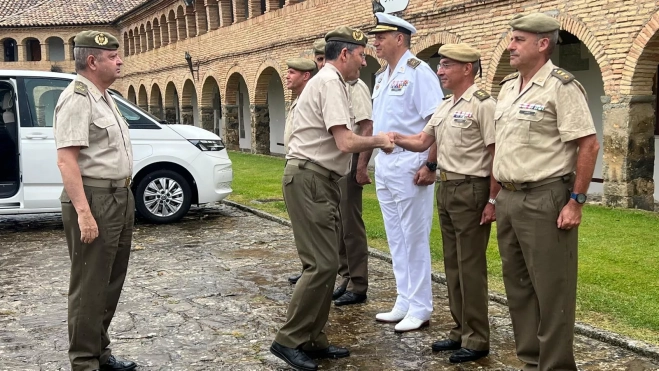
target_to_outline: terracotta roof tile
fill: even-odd
[[[136,7],[152,0],[0,0],[0,27],[48,26],[65,25],[104,24],[110,23]]]

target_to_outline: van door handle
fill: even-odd
[[[26,138],[29,139],[47,139],[47,135],[38,133],[34,133],[36,134],[30,134],[26,135]]]

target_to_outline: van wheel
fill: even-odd
[[[157,170],[148,174],[137,184],[135,198],[136,208],[138,215],[151,222],[160,224],[174,222],[179,220],[188,212],[191,205],[192,198],[192,194],[190,186],[187,180],[179,174],[170,170]]]

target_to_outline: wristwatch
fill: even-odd
[[[436,171],[437,167],[437,163],[435,162],[427,162],[426,165],[429,169],[431,171]]]
[[[491,197],[488,201],[488,203],[493,204],[491,205],[496,205],[496,199],[492,198]]]
[[[575,194],[577,193],[571,193],[570,197],[580,204],[584,204],[586,202],[587,198],[586,194],[581,193]]]

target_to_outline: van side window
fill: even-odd
[[[136,108],[131,107],[118,99],[113,95],[114,100],[122,116],[124,117],[128,124],[130,129],[161,129],[159,126],[145,116],[149,114]],[[158,121],[158,119],[154,117],[153,120]]]
[[[21,119],[21,126],[42,127],[53,127],[55,110],[59,97],[62,92],[71,82],[71,80],[40,78],[23,78],[24,90],[27,97],[29,117]]]

